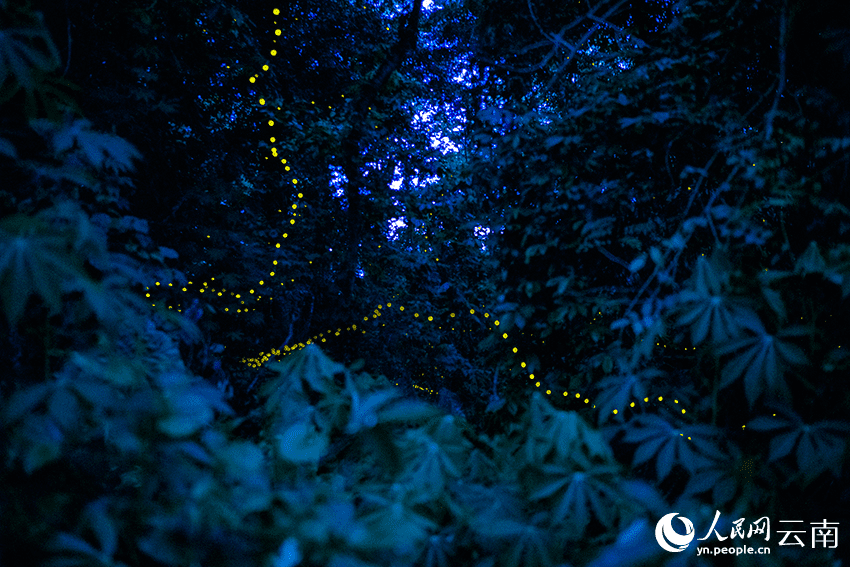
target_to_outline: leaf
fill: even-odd
[[[561,136],[551,136],[545,139],[544,146],[547,150],[548,149],[563,142],[565,137]]]
[[[363,398],[351,380],[347,377],[347,390],[352,397],[351,416],[346,427],[346,432],[350,434],[356,433],[362,429],[367,429],[375,427],[379,423],[378,412],[383,407],[400,396],[399,392],[395,390],[383,390],[372,393],[367,393]]]
[[[326,435],[320,432],[311,424],[300,421],[291,425],[281,434],[277,436],[277,446],[279,454],[285,459],[295,464],[317,464],[319,460],[325,453],[329,444],[329,440]]]
[[[401,399],[392,402],[378,411],[378,423],[388,423],[399,422],[412,423],[429,419],[436,417],[442,414],[441,410],[432,404],[416,400]]]
[[[97,169],[107,168],[119,172],[133,170],[133,160],[141,158],[141,154],[136,150],[134,146],[122,138],[111,134],[105,134],[91,130],[91,122],[84,119],[75,119],[60,125],[56,125],[44,120],[36,121],[34,126],[49,137],[54,151],[58,156],[71,151],[78,151],[91,166]]]
[[[59,54],[39,13],[38,17],[33,16],[29,25],[25,26],[0,30],[0,86],[3,86],[11,74],[12,81],[25,90],[30,92],[36,89],[38,81],[37,77],[49,73],[58,67],[60,63]],[[4,98],[10,98],[17,88]]]
[[[801,349],[792,343],[784,341],[773,335],[765,333],[723,345],[717,351],[722,355],[744,348],[725,365],[722,371],[721,389],[727,387],[743,376],[746,396],[751,408],[764,391],[781,398],[787,399],[790,395],[784,376],[784,368],[789,364],[801,363],[807,361]]]
[[[333,375],[345,372],[345,367],[333,361],[325,355],[319,347],[314,344],[309,344],[298,351],[285,357],[282,362],[267,365],[279,373],[279,379],[270,381],[265,388],[266,395],[270,395],[282,387],[286,389],[290,388],[293,381],[307,383],[313,391],[327,395],[333,387]]]
[[[49,546],[54,550],[60,552],[73,553],[91,557],[92,559],[100,557],[100,552],[90,544],[78,536],[69,533],[59,532]]]
[[[652,456],[656,457],[655,465],[657,477],[660,482],[671,472],[674,465],[679,464],[692,472],[706,465],[711,461],[705,457],[714,457],[722,454],[710,438],[714,431],[711,427],[697,426],[674,427],[663,419],[653,414],[637,417],[632,423],[636,426],[628,428],[623,440],[628,443],[639,443],[633,458],[633,466],[649,461]],[[693,441],[686,440],[689,436]],[[691,447],[686,445],[692,443]]]
[[[115,521],[110,515],[108,508],[108,498],[102,497],[87,506],[84,513],[87,523],[97,539],[101,551],[98,555],[109,557],[113,556],[117,550],[118,538],[118,531],[115,525]]]
[[[159,251],[163,258],[175,259],[179,257],[178,253],[174,250],[166,247],[160,246]]]
[[[780,294],[776,291],[766,286],[762,286],[761,291],[767,303],[770,307],[779,317],[783,322],[786,318],[786,313],[785,306]]]
[[[796,444],[800,434],[797,430],[793,432],[778,435],[770,440],[769,460],[772,461],[778,460],[790,454]]]
[[[633,273],[637,272],[643,268],[646,262],[646,255],[642,254],[635,259],[630,263],[628,267],[629,271]]]
[[[802,274],[815,273],[823,273],[826,268],[826,263],[818,248],[817,243],[812,241],[804,253],[798,259],[795,265],[795,271]]]
[[[210,423],[214,415],[208,400],[197,392],[191,391],[184,391],[168,397],[171,414],[159,420],[157,426],[159,430],[173,437],[183,437],[193,434]]]
[[[42,230],[47,230],[38,220],[19,215],[5,219],[0,225],[0,292],[7,318],[12,325],[19,320],[29,297],[33,294],[39,295],[53,314],[60,309],[63,290],[89,277],[84,274],[79,258],[66,252],[70,241],[62,234],[38,234]]]
[[[302,559],[302,555],[299,547],[298,540],[290,536],[283,542],[276,553],[271,559],[271,567],[295,567],[301,563]]]
[[[62,453],[62,445],[64,438],[61,432],[55,423],[44,415],[29,416],[24,425],[24,433],[27,438],[27,444],[24,450],[23,463],[24,469],[27,474],[31,474],[37,470],[59,458]]]
[[[14,160],[18,159],[17,151],[14,145],[8,140],[0,138],[0,154],[10,158]]]
[[[45,400],[53,385],[48,382],[41,382],[15,391],[6,403],[3,409],[3,417],[5,423],[10,424],[20,419],[31,412],[37,406]]]
[[[65,388],[60,387],[55,390],[48,400],[48,414],[62,429],[67,431],[71,429],[80,418],[80,408],[77,398],[72,392]]]

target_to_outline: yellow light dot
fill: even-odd
[[[182,291],[186,292],[188,290],[186,289],[188,288],[184,287],[183,286]]]
[[[256,81],[255,77],[250,77],[249,80],[250,83],[254,83]]]
[[[259,104],[261,105],[265,105],[265,99],[261,98],[259,100]],[[274,148],[273,151],[276,151]]]
[[[475,314],[475,310],[474,309],[470,309],[470,314]]]
[[[150,295],[149,292],[148,294],[147,292],[146,297],[148,297],[149,299]]]
[[[303,198],[303,194],[302,193],[298,193],[297,196],[299,199],[302,198]]]
[[[526,362],[521,362],[521,367],[524,368],[526,367]]]
[[[276,56],[277,55],[277,51],[275,50],[271,50],[270,54],[273,56]]]
[[[617,408],[616,410],[615,408],[613,411],[613,414],[617,414],[618,412]]]
[[[428,316],[428,321],[433,321],[433,317],[432,316]]]
[[[686,413],[686,410],[684,409],[681,410],[683,415],[684,414]]]
[[[489,313],[485,313],[484,316],[485,318],[489,318]]]
[[[517,347],[515,347],[511,350],[515,353],[519,352],[518,351]]]
[[[663,397],[659,396],[658,399],[658,401],[663,401]]]
[[[282,32],[280,29],[276,29],[278,30],[274,30],[276,31],[274,32],[276,36],[280,36]]]
[[[280,242],[279,244],[278,242],[276,245],[276,248],[280,248],[281,246]]]
[[[273,265],[277,265],[278,263],[277,259],[276,261],[275,259],[273,262]]]
[[[273,120],[269,120],[268,123],[269,126],[274,126],[274,122]]]
[[[568,392],[564,391],[563,394],[563,395],[565,398],[568,394]]]
[[[276,8],[273,10],[273,14],[275,15],[279,15],[280,14],[280,10]]]
[[[265,71],[268,71],[269,70],[269,66],[267,65],[263,65],[262,69]]]
[[[530,380],[531,379],[534,379],[535,375],[533,373],[529,375]]]
[[[632,401],[630,404],[630,407],[634,407],[635,405],[634,401],[633,403]]]
[[[295,224],[295,220],[293,219],[291,219],[290,222],[291,225],[294,225]]]
[[[418,312],[417,314],[416,312],[414,315],[415,318],[418,318],[419,316]]]
[[[507,333],[503,333],[503,339],[507,339],[508,338],[508,334]]]
[[[259,282],[260,285],[264,285],[264,281],[262,280],[260,281]]]
[[[288,233],[285,233],[281,236],[283,236],[283,238],[288,238]]]

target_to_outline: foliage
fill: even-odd
[[[54,565],[540,565],[651,565],[697,561],[693,555],[671,556],[655,545],[652,525],[670,509],[708,526],[715,510],[748,517],[845,519],[847,467],[846,308],[850,289],[846,151],[850,145],[846,87],[847,43],[839,29],[820,34],[819,21],[838,21],[839,3],[659,2],[529,2],[348,3],[301,0],[277,8],[245,2],[178,1],[156,6],[133,0],[120,4],[84,3],[73,13],[0,3],[0,232],[0,356],[7,362],[0,385],[0,512],[4,520],[0,562]],[[771,564],[827,564],[836,558],[829,550],[801,558],[779,547]]]

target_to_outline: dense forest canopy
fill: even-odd
[[[850,72],[850,10],[844,1],[615,0],[408,0],[252,2],[233,0],[0,2],[0,355],[5,362],[0,378],[0,565],[524,566],[708,565],[731,549],[740,565],[841,565],[850,498],[848,462],[850,241]],[[792,539],[782,522],[801,522],[801,536]]]

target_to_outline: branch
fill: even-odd
[[[343,292],[349,297],[354,284],[359,245],[361,238],[362,206],[361,189],[364,183],[361,161],[360,143],[368,123],[367,116],[368,111],[389,79],[411,52],[415,50],[418,42],[419,24],[423,0],[414,0],[411,12],[400,18],[398,40],[391,49],[389,55],[377,69],[371,79],[363,88],[360,96],[354,104],[350,129],[341,144],[343,164],[343,172],[347,180],[345,191],[348,202],[348,208],[346,213],[349,232],[347,255],[348,266],[346,275],[343,279]]]
[[[786,80],[786,39],[787,17],[787,0],[784,0],[781,15],[780,13],[779,62],[779,84],[775,92],[772,106],[766,117],[765,138],[765,143],[769,142],[772,135],[773,127],[773,121],[778,110],[779,100],[782,96]]]
[[[618,264],[628,270],[630,269],[628,264],[627,264],[622,260],[609,252],[602,246],[598,246],[597,249],[607,258],[613,262]]]
[[[65,1],[67,25],[67,51],[66,64],[61,76],[64,78],[67,74],[69,70],[71,57],[72,47],[71,24],[69,14],[68,4],[68,0]]]

